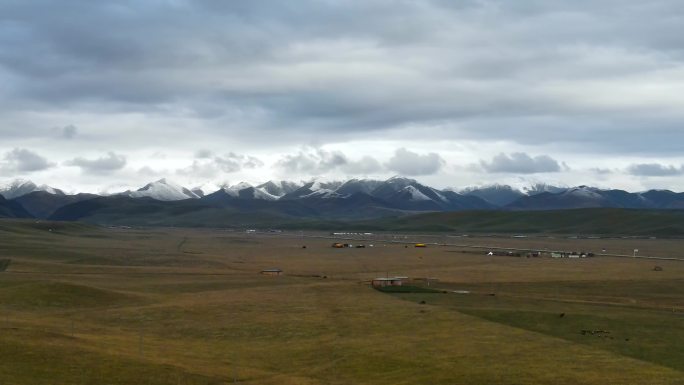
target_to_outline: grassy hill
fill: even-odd
[[[198,200],[191,199],[171,202],[160,201],[149,198],[133,198],[118,196],[96,198],[67,205],[58,209],[49,218],[53,220],[68,221],[78,221],[103,225],[168,226],[191,227],[261,227],[311,225],[316,226],[331,219],[339,221],[373,217],[385,217],[391,215],[399,215],[401,211],[384,209],[365,202],[359,202],[359,206],[350,207],[341,205],[307,204],[297,201],[219,200],[215,201],[210,199]]]
[[[0,218],[30,218],[31,216],[21,205],[15,202],[7,200],[0,195]]]
[[[422,214],[397,218],[389,218],[358,223],[359,228],[371,230],[408,231],[443,231],[469,233],[517,233],[532,234],[541,233],[576,234],[633,235],[676,236],[684,235],[684,210],[650,210],[602,209],[587,209],[519,212],[499,211],[446,212]]]
[[[190,227],[243,227],[332,230],[337,229],[379,231],[532,234],[636,235],[643,236],[684,236],[684,210],[600,208],[565,210],[533,211],[469,211],[424,213],[411,215],[407,212],[393,211],[373,211],[371,217],[385,215],[378,219],[359,219],[359,216],[344,215],[327,207],[310,207],[297,202],[272,202],[268,204],[251,201],[234,201],[221,204],[196,200],[162,202],[151,199],[134,199],[123,197],[103,197],[75,203],[58,209],[50,218],[56,220],[88,222],[103,225],[165,226]],[[357,207],[347,207],[346,211],[368,211],[373,209],[369,206]]]

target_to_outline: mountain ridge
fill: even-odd
[[[226,185],[209,194],[195,192],[164,178],[153,182],[137,190],[104,196],[89,194],[66,194],[60,190],[26,181],[11,184],[15,187],[12,193],[16,195],[23,191],[36,190],[9,200],[23,208],[32,217],[43,219],[75,220],[74,218],[95,218],[106,214],[108,218],[116,218],[118,205],[121,213],[129,209],[128,215],[156,217],[155,223],[164,223],[164,216],[178,219],[178,223],[191,216],[195,222],[201,222],[203,217],[215,223],[228,223],[209,211],[217,210],[228,218],[250,214],[274,218],[322,220],[359,220],[386,217],[401,217],[417,213],[485,210],[486,211],[535,211],[598,208],[652,209],[667,210],[684,208],[684,194],[666,190],[652,190],[636,193],[613,189],[602,189],[587,186],[565,187],[537,184],[521,190],[505,185],[496,185],[467,188],[459,192],[452,189],[436,189],[412,179],[397,176],[386,180],[362,179],[351,179],[344,181],[331,181],[316,179],[305,182],[271,181],[257,185],[241,182],[230,186]]]

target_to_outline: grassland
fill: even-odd
[[[578,234],[660,236],[684,236],[684,210],[649,210],[606,208],[535,211],[473,211],[428,213],[397,218],[379,219],[357,223],[359,228],[370,230],[414,231],[478,233]]]
[[[403,244],[380,242],[398,237],[386,235],[367,242],[375,246],[361,249],[331,249],[329,239],[306,237],[313,234],[251,234],[219,230],[102,228],[70,223],[0,221],[0,259],[12,260],[0,277],[0,384],[386,384],[684,384],[684,262],[601,257],[578,260],[489,256],[456,246],[405,248]],[[681,257],[684,240],[467,238],[467,243],[507,247],[627,251],[638,246],[652,255]],[[438,293],[384,293],[369,288],[367,279],[389,275],[439,278]],[[284,277],[261,276],[259,270],[275,267],[285,270]]]

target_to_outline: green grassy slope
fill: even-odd
[[[459,289],[469,289],[471,294],[463,295],[455,294],[428,296],[417,294],[392,294],[413,302],[426,299],[429,305],[449,308],[490,321],[551,336],[679,370],[684,370],[684,319],[681,312],[672,312],[671,307],[676,306],[684,291],[681,280],[655,280],[625,281],[614,281],[511,283],[468,285],[458,285]]]
[[[130,207],[136,213],[128,213],[125,207],[114,210],[101,210],[79,219],[86,222],[109,225],[175,226],[188,227],[247,227],[332,230],[347,229],[351,230],[486,233],[562,234],[668,236],[684,236],[684,211],[680,210],[585,209],[542,211],[490,211],[438,212],[359,221],[351,221],[333,217],[324,219],[303,217],[290,217],[274,212],[248,212],[227,208],[192,207],[171,210],[150,208],[148,213],[140,213],[137,207]]]
[[[378,229],[396,231],[445,231],[471,233],[525,233],[529,234],[540,233],[636,235],[684,236],[684,211],[676,210],[640,210],[618,209],[579,209],[575,210],[534,211],[523,212],[495,211],[446,212],[423,214],[405,217],[362,222],[358,223],[359,227],[367,229]]]

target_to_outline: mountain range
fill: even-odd
[[[224,226],[229,225],[295,221],[342,221],[404,216],[418,213],[486,210],[517,211],[560,210],[590,208],[663,209],[684,209],[684,194],[665,190],[653,190],[635,193],[614,189],[602,189],[586,186],[562,187],[540,184],[529,186],[521,190],[505,185],[497,185],[456,190],[432,188],[409,178],[395,177],[386,180],[356,179],[341,181],[312,180],[307,182],[271,181],[256,185],[245,183],[222,187],[215,191],[185,187],[162,178],[137,189],[109,195],[99,195],[82,193],[70,194],[52,187],[19,180],[0,187],[0,217],[28,217],[58,220],[78,220],[106,224]]]

